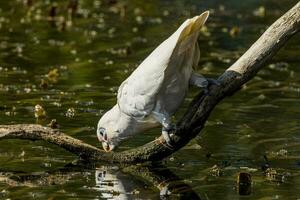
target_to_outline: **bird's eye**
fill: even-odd
[[[98,129],[99,134],[102,136],[104,135],[105,131],[105,129],[101,127],[101,128]]]
[[[100,139],[101,140],[107,141],[108,140],[107,133],[105,128],[100,127],[98,130],[98,131],[97,135],[98,134],[101,136]]]

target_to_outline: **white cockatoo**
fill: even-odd
[[[124,139],[135,134],[140,133],[154,127],[162,125],[162,134],[167,143],[171,147],[171,139],[169,134],[173,128],[171,121],[171,117],[177,110],[182,103],[188,91],[189,85],[193,85],[204,88],[208,86],[209,82],[202,75],[194,73],[198,64],[200,56],[200,52],[197,40],[201,27],[205,24],[210,12],[206,11],[200,15],[187,20],[168,38],[155,49],[119,87],[117,98],[117,104],[102,116],[98,123],[97,132],[97,136],[105,151],[111,151]]]

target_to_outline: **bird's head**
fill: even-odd
[[[99,121],[98,123],[97,130],[97,135],[98,139],[102,144],[103,149],[108,152],[113,150],[119,143],[121,139],[121,132],[118,128],[119,118],[119,114],[115,107],[114,107],[103,115]]]

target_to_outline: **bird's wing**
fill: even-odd
[[[157,47],[119,87],[118,94],[118,103],[120,110],[130,116],[138,118],[143,118],[150,114],[154,108],[156,103],[156,97],[164,81],[172,72],[172,68],[174,68],[174,61],[171,65],[171,61],[174,57],[179,56],[185,52],[189,48],[194,48],[194,45],[197,40],[200,27],[204,24],[208,16],[208,12],[205,12],[200,15],[187,20],[167,39]]]

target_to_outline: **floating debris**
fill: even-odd
[[[56,68],[48,72],[47,77],[50,82],[57,82],[57,79],[59,76],[58,68],[57,70]]]
[[[209,169],[209,173],[211,176],[218,177],[223,175],[222,169],[217,165],[215,165]]]
[[[34,112],[35,118],[40,119],[42,119],[46,117],[46,112],[42,106],[38,104],[36,105],[35,106]]]
[[[222,27],[221,31],[224,33],[228,33],[228,28],[226,27]]]
[[[77,50],[75,49],[73,49],[69,52],[73,55],[76,55],[77,54]]]
[[[114,48],[111,48],[106,51],[110,53],[113,55],[126,56],[132,53],[131,52],[130,46],[127,46],[123,48],[116,48],[118,49]]]
[[[25,87],[24,90],[25,93],[29,94],[32,90],[31,88],[27,87]]]
[[[25,151],[23,150],[19,155],[19,157],[24,157],[25,155]]]
[[[135,19],[137,23],[141,25],[142,24],[144,23],[143,17],[141,16],[136,16],[136,18]]]
[[[225,11],[225,6],[221,4],[220,4],[218,9],[220,9],[218,10],[222,12]]]
[[[272,181],[276,180],[277,172],[276,170],[272,168],[268,168],[267,170],[266,168],[265,174],[267,179]]]
[[[134,189],[131,193],[132,195],[136,195],[140,194],[140,191],[138,189]]]
[[[48,81],[44,79],[41,79],[40,85],[39,83],[40,88],[45,89],[47,89],[49,85]]]
[[[288,71],[289,64],[285,62],[280,62],[276,63],[273,63],[268,66],[268,68],[273,69],[271,70],[276,70],[281,72],[284,71]]]
[[[246,172],[240,172],[237,177],[237,187],[239,195],[250,195],[251,193],[251,189],[252,183],[251,174],[250,174]]]
[[[164,10],[163,12],[163,16],[169,16],[170,12],[168,10]]]
[[[144,15],[144,12],[141,8],[137,7],[134,9],[134,15],[137,15],[135,16],[140,15]]]
[[[254,16],[261,17],[261,18],[265,17],[266,13],[265,7],[264,6],[260,6],[260,7],[254,10],[253,13]]]
[[[288,152],[286,149],[280,149],[277,153],[276,151],[276,155],[279,156],[283,157],[287,156]]]
[[[173,162],[174,160],[175,162],[175,157],[171,156],[169,159],[169,161]]]
[[[237,36],[241,31],[241,29],[237,26],[233,26],[230,31],[229,33],[232,38],[233,36],[233,38]]]
[[[116,29],[117,28],[113,27],[109,29],[108,32],[108,36],[111,38],[113,38],[116,31]]]
[[[163,22],[162,18],[158,17],[154,18],[150,18],[149,21],[150,23],[155,24],[161,24]]]
[[[138,28],[137,27],[133,27],[132,30],[132,32],[137,33],[138,32]]]
[[[59,128],[59,124],[58,124],[56,119],[52,119],[48,125],[47,126],[53,129],[58,129]]]
[[[292,175],[289,173],[281,173],[276,170],[277,169],[272,168],[268,168],[265,172],[266,179],[273,182],[283,183],[286,182],[287,177]]]
[[[127,6],[128,8],[127,3],[123,2],[118,2],[118,3],[116,2],[113,6],[112,4],[109,10],[114,13],[117,14],[121,15],[120,16],[120,19],[123,20],[127,19],[126,18],[127,8]]]
[[[66,113],[65,116],[69,118],[73,118],[75,116],[76,112],[74,108],[69,108]]]
[[[94,8],[98,8],[96,9],[100,8],[100,7],[102,3],[100,0],[94,0],[93,4]]]
[[[57,107],[61,107],[63,105],[59,102],[56,101],[52,103],[51,104]]]
[[[15,116],[17,114],[16,109],[16,108],[14,105],[11,110],[12,111],[9,111],[5,112],[5,115],[8,116]]]
[[[57,22],[58,26],[58,30],[61,31],[65,31],[66,29],[67,23],[64,16],[60,16],[59,18],[58,16],[58,21]]]
[[[105,62],[105,65],[113,65],[114,62],[111,60],[109,60]]]
[[[43,165],[44,167],[49,168],[52,166],[51,163],[49,163],[45,162]]]
[[[265,100],[266,99],[266,95],[264,94],[260,94],[258,97],[257,95],[257,99],[261,100]]]

